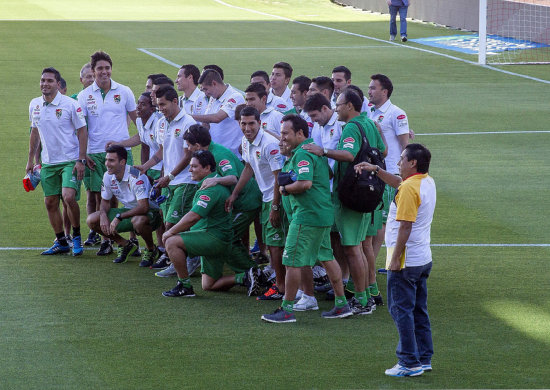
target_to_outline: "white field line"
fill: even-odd
[[[483,135],[500,134],[498,135],[507,134],[531,134],[546,133],[550,133],[550,130],[541,130],[539,131],[500,131],[478,132],[459,132],[437,133],[416,133],[415,136],[436,136],[457,135]]]
[[[207,47],[178,47],[172,48],[168,47],[146,48],[137,48],[141,51],[146,50],[163,50],[186,51],[225,51],[245,51],[250,50],[254,51],[261,50],[309,50],[320,49],[324,50],[329,49],[351,49],[374,48],[395,48],[394,46],[388,45],[358,45],[356,46],[307,46],[297,47],[299,46],[291,47],[217,47],[213,48]]]
[[[431,244],[431,247],[550,247],[550,244],[523,244],[513,243],[509,244],[501,243],[485,243],[487,244],[479,243],[457,243],[453,244]],[[35,251],[42,251],[50,248],[46,247],[0,247],[0,251],[24,250]],[[87,251],[97,250],[99,248],[93,247],[89,248],[83,248]]]
[[[242,7],[232,5],[220,0],[213,0],[214,2],[228,7],[245,11],[271,17],[282,20],[303,25],[322,29],[339,33],[358,37],[385,43],[386,44],[394,45],[413,50],[420,51],[440,56],[454,60],[467,63],[472,65],[479,66],[495,71],[547,84],[550,84],[550,80],[546,80],[512,72],[486,65],[480,65],[476,62],[445,54],[430,50],[408,45],[404,45],[396,42],[389,42],[385,40],[351,32],[315,24],[303,22],[288,18]]]

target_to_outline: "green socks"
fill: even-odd
[[[362,291],[364,292],[355,292],[355,298],[359,301],[362,306],[366,306],[367,304],[368,299],[370,296],[370,294],[368,295],[367,291]]]
[[[336,296],[335,299],[335,306],[339,308],[343,307],[347,304],[347,300],[345,296],[345,295],[343,296]]]
[[[237,273],[239,274],[235,274],[235,283],[239,285],[244,285],[243,280],[244,282],[245,273]]]
[[[181,282],[184,287],[189,288],[191,287],[191,281],[189,277],[184,279],[178,277],[178,281]]]
[[[378,287],[377,282],[372,283],[374,284],[369,285],[368,289],[371,296],[376,296],[380,294]]]
[[[281,308],[286,311],[288,313],[292,313],[293,311],[293,309],[294,301],[288,301],[283,299]]]

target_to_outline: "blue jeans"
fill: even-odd
[[[427,280],[432,267],[432,262],[425,265],[414,267],[407,267],[398,272],[387,271],[387,291],[388,309],[396,325],[399,335],[399,341],[396,352],[399,364],[406,367],[416,367],[422,364],[430,364],[433,353],[433,347],[430,323],[427,307]]]
[[[389,5],[390,19],[390,36],[397,36],[396,18],[398,11],[400,16],[400,35],[407,37],[407,24],[406,19],[408,6],[395,6]]]

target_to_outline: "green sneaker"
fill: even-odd
[[[113,263],[117,263],[118,264],[123,263],[127,261],[129,256],[130,256],[134,253],[137,248],[137,247],[132,241],[128,241],[128,244],[125,246],[119,246],[117,249],[117,256],[113,261]]]
[[[139,264],[140,267],[149,267],[155,262],[159,255],[160,254],[156,246],[153,250],[150,250],[146,248],[143,250],[141,258],[141,262]]]

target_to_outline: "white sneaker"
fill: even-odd
[[[155,273],[155,276],[160,277],[168,277],[172,276],[177,275],[177,271],[175,269],[174,265],[171,263],[168,267],[163,270],[159,271]]]
[[[301,289],[298,289],[294,300],[296,304],[302,297],[304,293],[303,292]]]
[[[394,41],[395,40],[395,36],[394,35],[390,35],[390,41]]]
[[[385,375],[396,377],[417,376],[422,375],[424,371],[423,372],[422,366],[415,367],[409,368],[403,366],[398,363],[393,367],[389,369],[385,370]]]
[[[197,256],[192,258],[188,257],[187,260],[187,267],[188,275],[189,277],[193,275],[197,269],[199,269],[201,265],[201,260],[200,256]]]
[[[323,277],[327,276],[326,270],[323,267],[316,265],[312,268],[313,277],[314,279],[323,278]]]
[[[308,311],[317,310],[319,309],[316,298],[314,297],[306,296],[308,295],[303,294],[300,300],[295,304],[294,303],[293,310],[296,311]]]

